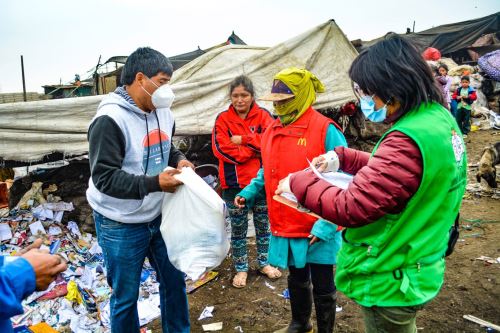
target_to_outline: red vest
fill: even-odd
[[[308,165],[307,159],[311,160],[317,156],[325,153],[325,141],[329,125],[333,124],[340,129],[332,120],[322,115],[310,107],[298,120],[284,127],[277,118],[263,134],[261,144],[262,159],[264,171],[265,187],[271,231],[274,236],[293,238],[308,237],[316,218],[291,208],[272,199],[279,181],[291,173],[305,169]]]

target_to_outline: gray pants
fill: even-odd
[[[417,311],[422,309],[423,305],[418,306],[398,307],[379,307],[375,306],[371,307],[362,307],[361,306],[365,325],[365,332],[370,333],[417,333],[416,322],[416,315]]]

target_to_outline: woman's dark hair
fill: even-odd
[[[367,94],[374,94],[388,104],[398,101],[401,105],[401,111],[405,113],[421,104],[433,101],[443,105],[444,101],[440,88],[436,85],[432,70],[418,51],[415,45],[406,39],[395,34],[389,34],[385,39],[362,51],[352,64],[349,70],[349,77]]]
[[[253,98],[255,95],[255,93],[252,81],[246,76],[245,75],[241,75],[237,77],[230,83],[229,94],[230,95],[231,95],[234,89],[239,86],[243,86],[246,91],[250,93]]]
[[[121,84],[128,85],[132,84],[135,79],[137,73],[141,72],[149,78],[156,76],[160,72],[171,76],[173,72],[173,66],[167,57],[161,53],[149,47],[142,47],[133,52],[127,59],[125,64],[123,67],[121,75]]]
[[[448,66],[445,64],[440,64],[438,67],[438,69],[443,68],[447,71],[445,72],[448,72]]]

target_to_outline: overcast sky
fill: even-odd
[[[443,24],[477,18],[500,11],[500,0],[378,0],[245,0],[200,0],[196,1],[134,0],[85,0],[81,1],[61,0],[0,0],[0,92],[22,92],[20,55],[24,55],[27,91],[42,91],[41,85],[48,84],[69,83],[77,72],[84,79],[101,54],[103,62],[114,55],[127,55],[140,46],[150,46],[169,56],[191,51],[199,46],[203,49],[225,41],[233,30],[249,45],[260,46],[271,46],[295,36],[330,19],[334,19],[350,40],[359,38],[369,40],[384,35],[387,31],[403,32],[416,21],[415,32]]]

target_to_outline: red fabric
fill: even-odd
[[[307,159],[311,160],[318,155],[325,153],[325,142],[328,126],[332,123],[339,127],[333,122],[310,107],[298,120],[284,128],[278,119],[264,133],[262,140],[262,159],[264,170],[265,187],[271,230],[272,234],[276,236],[295,238],[309,236],[312,227],[317,219],[280,203],[272,199],[279,182],[289,174],[308,167]]]
[[[345,227],[359,227],[375,221],[387,214],[396,214],[402,211],[410,199],[417,191],[421,181],[423,170],[421,153],[415,142],[403,133],[395,131],[386,136],[372,158],[366,163],[366,153],[349,149],[336,148],[341,164],[345,171],[355,171],[353,181],[345,191],[318,178],[310,171],[303,171],[293,174],[290,180],[290,186],[292,191],[302,205],[328,220]],[[346,160],[351,158],[353,162]]]
[[[245,120],[240,118],[232,105],[228,109],[217,116],[212,133],[212,149],[214,154],[219,160],[219,175],[222,189],[233,188],[242,188],[249,184],[251,180],[255,177],[261,165],[260,156],[261,137],[266,128],[273,122],[273,118],[268,111],[260,107],[254,102]],[[230,138],[236,135],[242,136],[242,145],[237,145],[231,142]]]
[[[349,102],[345,104],[340,108],[340,113],[343,115],[352,116],[355,114],[358,109],[356,106],[357,105],[353,102]]]
[[[436,61],[440,59],[441,58],[441,54],[440,51],[435,48],[430,47],[426,49],[425,50],[422,55],[423,55],[423,58],[428,61]]]
[[[370,157],[369,153],[341,146],[334,149],[337,154],[340,162],[339,169],[348,174],[354,175],[363,167],[367,164]]]

